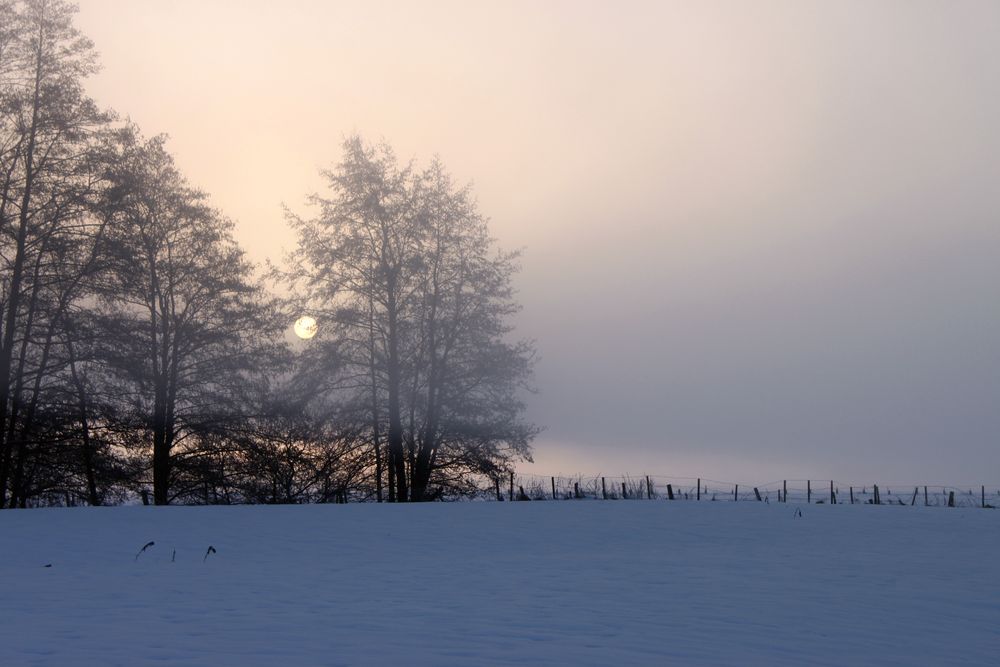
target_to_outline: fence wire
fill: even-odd
[[[777,502],[817,504],[873,504],[911,506],[1000,507],[1000,485],[952,485],[908,483],[847,482],[835,480],[781,480],[762,483],[751,483],[655,475],[616,476],[564,475],[554,476],[514,473],[492,479],[492,488],[484,488],[482,497],[499,501],[522,500],[654,500],[736,502]]]

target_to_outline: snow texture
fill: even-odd
[[[800,519],[793,504],[674,502],[660,500],[378,505],[75,508],[0,512],[0,665],[212,665],[752,665],[996,665],[1000,653],[1000,512],[992,510],[858,505],[802,505]],[[136,558],[136,552],[149,541],[156,543]]]

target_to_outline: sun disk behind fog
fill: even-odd
[[[294,333],[301,339],[308,340],[315,336],[318,329],[318,325],[315,319],[309,316],[302,316],[294,322]]]

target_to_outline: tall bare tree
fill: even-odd
[[[439,162],[420,172],[412,165],[399,165],[391,149],[383,144],[372,146],[353,136],[344,143],[344,158],[336,168],[325,173],[331,194],[311,200],[321,208],[317,218],[289,217],[300,238],[285,275],[301,293],[302,305],[321,315],[321,339],[306,356],[332,359],[328,364],[309,362],[312,371],[326,373],[325,386],[347,403],[359,391],[370,397],[370,436],[375,443],[385,430],[390,500],[424,500],[436,495],[428,489],[462,488],[471,475],[489,474],[531,454],[529,444],[538,429],[523,421],[522,393],[528,389],[534,353],[529,342],[510,342],[510,317],[517,309],[509,282],[516,268],[516,254],[499,253],[467,189],[456,189]]]
[[[2,289],[0,332],[0,506],[7,500],[8,491],[13,488],[15,503],[24,501],[24,476],[42,388],[51,368],[53,347],[67,308],[80,294],[79,265],[70,259],[83,239],[93,236],[93,221],[88,214],[95,183],[93,153],[96,138],[109,120],[83,92],[83,80],[97,69],[92,44],[72,26],[73,6],[61,0],[25,0],[0,6],[4,18],[0,32],[0,234]]]
[[[253,276],[253,268],[232,238],[232,223],[206,204],[204,194],[190,187],[176,169],[160,138],[143,141],[128,129],[113,178],[120,189],[122,203],[106,234],[108,273],[100,295],[104,311],[101,324],[106,334],[105,358],[122,382],[120,394],[130,404],[136,425],[150,435],[153,489],[155,504],[167,504],[172,499],[171,484],[201,453],[200,444],[225,433],[260,407],[254,403],[267,379],[266,371],[282,360],[283,344],[277,335],[282,325],[277,307]]]

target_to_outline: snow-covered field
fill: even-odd
[[[854,505],[803,505],[800,519],[793,504],[642,501],[566,502],[152,508],[144,507],[0,511],[0,665],[458,665],[996,665],[1000,659],[1000,512],[992,510]],[[151,539],[156,544],[135,560],[136,551]],[[218,551],[202,561],[209,545]]]

